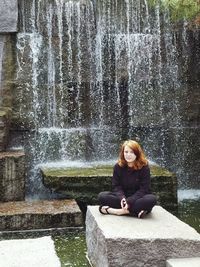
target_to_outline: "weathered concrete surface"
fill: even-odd
[[[113,170],[113,165],[98,165],[93,167],[75,168],[62,168],[58,169],[46,168],[41,169],[43,180],[44,185],[56,191],[57,192],[61,192],[72,198],[91,204],[97,204],[97,196],[99,192],[104,191],[111,190],[111,182]],[[176,211],[177,207],[177,179],[175,175],[167,170],[156,165],[150,165],[151,175],[151,185],[153,193],[157,195],[158,203],[171,212]]]
[[[98,206],[89,206],[87,211],[86,220],[86,237],[88,256],[92,264],[96,267],[119,267],[123,266],[130,267],[166,267],[166,260],[170,258],[191,257],[200,257],[200,235],[191,227],[184,223],[161,207],[156,205],[151,213],[146,218],[141,220],[133,217],[125,216],[103,215],[99,213]]]
[[[0,151],[4,151],[6,148],[8,142],[8,138],[10,122],[10,110],[8,109],[0,109]],[[0,96],[1,98],[1,93]]]
[[[0,201],[15,201],[24,200],[25,196],[25,178],[26,174],[25,165],[25,155],[23,151],[10,151],[8,152],[0,152]]]
[[[25,267],[29,266],[34,267],[60,267],[61,265],[58,257],[55,252],[53,240],[48,235],[47,237],[35,238],[37,239],[10,240],[0,241],[0,267]]]
[[[197,258],[187,258],[175,259],[171,259],[167,260],[167,262],[166,267],[200,267],[200,257],[195,257]]]
[[[7,33],[12,32],[16,32],[17,30],[18,12],[18,1],[16,0],[12,0],[6,1],[8,0],[2,0],[4,1],[0,1],[0,33],[7,32]]]
[[[83,222],[82,218],[82,214],[77,204],[74,200],[47,200],[41,201],[24,201],[12,202],[0,203],[0,231],[15,230],[41,229],[55,228],[70,227],[77,227],[82,226]]]
[[[15,34],[6,34],[8,33],[2,34],[0,32],[0,54],[1,52],[0,59],[0,109],[8,109],[9,107],[10,111],[13,107],[13,93],[14,88],[13,86],[16,78],[15,73],[16,75],[16,66],[15,62],[16,58],[15,51],[16,47],[16,43]]]

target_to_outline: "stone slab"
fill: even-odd
[[[0,241],[0,267],[25,267],[29,266],[34,267],[61,267],[60,261],[58,257],[55,252],[54,243],[50,236],[43,237],[34,239],[30,239],[8,240]]]
[[[82,214],[75,200],[38,200],[36,201],[24,201],[10,202],[0,203],[0,231],[18,230],[41,229],[55,228],[74,227],[78,227],[83,225]]]
[[[6,32],[7,33],[12,32],[16,32],[17,31],[18,13],[18,1],[16,0],[12,0],[6,1],[8,0],[2,0],[4,1],[0,1],[0,33],[2,33]]]
[[[197,258],[187,258],[175,259],[171,259],[167,260],[167,262],[166,267],[200,267],[200,257],[195,257]]]
[[[134,218],[129,216],[125,216],[103,215],[99,213],[98,206],[89,206],[86,215],[86,237],[88,256],[91,263],[96,267],[119,267],[123,266],[130,267],[166,267],[166,260],[170,258],[191,257],[200,257],[200,236],[195,229],[184,223],[161,207],[156,205],[151,213],[143,219]]]

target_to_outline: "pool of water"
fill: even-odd
[[[184,222],[188,224],[194,228],[200,233],[200,190],[179,190],[178,193],[178,201],[179,199],[178,206],[178,213],[177,217]]]
[[[90,266],[88,261],[86,257],[87,249],[86,250],[85,232],[80,232],[78,233],[70,233],[63,235],[58,235],[53,237],[56,251],[57,254],[60,259],[61,265],[63,267],[67,266],[74,267],[84,267],[84,266],[88,267]]]

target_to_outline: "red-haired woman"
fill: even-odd
[[[143,151],[140,146],[137,142],[132,140],[128,140],[123,143],[120,151],[118,163],[114,167],[112,182],[112,192],[101,192],[98,197],[100,205],[99,210],[102,214],[125,215],[131,215],[139,218],[143,218],[145,214],[149,213],[152,209],[156,203],[156,197],[151,193],[150,188],[150,171],[147,160],[145,156]]]

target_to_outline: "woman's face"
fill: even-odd
[[[128,164],[130,164],[134,162],[136,158],[136,154],[135,156],[134,152],[130,147],[126,146],[124,148],[124,157]]]

